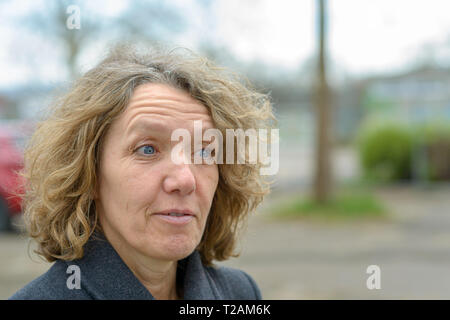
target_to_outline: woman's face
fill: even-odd
[[[128,250],[135,250],[141,254],[156,259],[175,261],[188,256],[200,242],[218,183],[219,176],[217,164],[177,164],[171,160],[171,152],[178,141],[171,142],[171,133],[180,127],[189,130],[193,141],[194,133],[193,120],[202,120],[203,130],[215,127],[206,107],[185,92],[166,85],[158,84],[145,84],[137,87],[126,110],[111,126],[106,135],[100,157],[99,184],[95,199],[101,225],[108,239],[113,240]],[[187,211],[191,214],[183,217],[169,217],[166,213],[177,210]]]

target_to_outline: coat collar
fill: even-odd
[[[155,299],[152,295],[142,284],[131,271],[104,236],[98,233],[94,233],[86,245],[83,258],[73,261],[67,261],[68,264],[77,264],[80,268],[82,285],[94,299],[123,300],[142,300]],[[200,254],[196,249],[187,257],[178,261],[177,272],[177,281],[183,282],[184,294],[184,300],[190,300],[203,299],[207,300],[212,299],[223,299],[222,295],[208,272],[206,267],[202,264]]]

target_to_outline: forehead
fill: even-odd
[[[145,84],[141,85],[136,88],[122,117],[121,121],[127,131],[137,126],[143,122],[142,120],[150,120],[157,121],[161,123],[170,122],[173,124],[181,124],[195,120],[202,120],[204,126],[210,127],[214,127],[213,122],[208,109],[199,101],[190,96],[190,94],[182,90],[163,84],[155,84]]]

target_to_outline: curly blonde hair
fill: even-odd
[[[276,122],[269,95],[258,92],[244,79],[187,50],[170,50],[159,48],[146,49],[143,53],[131,45],[120,45],[112,49],[106,58],[76,81],[71,89],[52,104],[46,117],[39,122],[25,149],[24,168],[21,173],[26,182],[22,196],[26,228],[29,234],[38,244],[36,252],[50,262],[57,260],[73,260],[83,257],[83,248],[95,230],[101,230],[93,198],[98,180],[99,156],[103,140],[110,125],[126,108],[135,88],[143,83],[162,83],[184,90],[207,107],[217,128],[225,135],[225,129],[273,128]],[[213,265],[213,260],[225,260],[232,256],[240,256],[235,252],[240,226],[245,225],[249,213],[253,211],[270,191],[270,182],[258,172],[262,163],[246,164],[218,164],[219,180],[201,242],[197,247],[205,265]]]

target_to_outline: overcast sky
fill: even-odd
[[[441,61],[450,63],[450,17],[450,0],[329,0],[329,52],[334,63],[338,65],[340,70],[355,76],[394,71],[403,69],[429,53],[422,49],[427,44],[441,44],[437,54]],[[212,1],[208,10],[202,7],[206,0],[172,0],[173,5],[177,7],[188,23],[186,30],[171,41],[195,49],[197,44],[206,40],[224,46],[240,60],[250,62],[257,60],[273,66],[294,70],[315,52],[316,1],[312,0],[222,0]],[[2,44],[0,54],[0,87],[13,86],[37,78],[52,82],[65,78],[57,64],[59,53],[51,42],[10,23],[13,17],[23,15],[33,9],[45,10],[45,1],[4,1],[0,6],[0,37]],[[92,1],[88,10],[96,10],[107,16],[116,14],[126,7],[127,0],[115,1]],[[86,52],[81,63],[87,67],[94,62],[101,48],[100,44]],[[34,58],[30,58],[29,54],[23,54],[24,49],[35,52]]]

